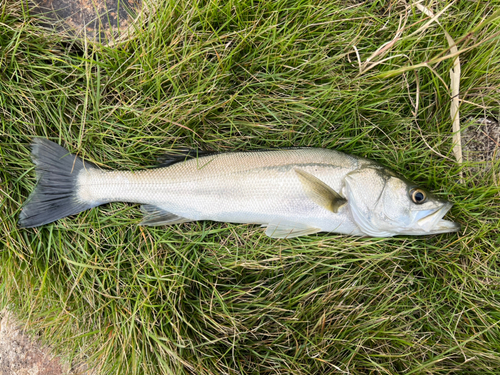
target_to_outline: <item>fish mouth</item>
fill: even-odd
[[[434,211],[422,218],[417,221],[419,227],[429,234],[435,234],[442,233],[455,232],[460,230],[460,224],[447,220],[442,219],[451,208],[453,204],[448,202],[440,208]]]

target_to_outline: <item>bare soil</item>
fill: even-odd
[[[30,9],[33,14],[43,16],[44,20],[42,24],[50,28],[55,28],[71,35],[80,36],[84,36],[90,40],[111,41],[115,37],[127,32],[130,28],[135,19],[140,13],[142,5],[142,0],[128,0],[124,1],[116,0],[28,0],[30,4]]]
[[[500,160],[500,126],[499,122],[490,118],[483,117],[479,118],[470,118],[463,124],[467,126],[462,133],[462,140],[464,159],[468,161],[481,163],[473,168],[474,172],[485,172],[489,171],[496,161]]]
[[[9,311],[5,309],[0,312],[0,375],[66,375],[89,374],[82,366],[78,370],[72,369],[69,365],[62,362],[59,357],[52,354],[49,347],[43,346],[31,339],[23,331],[19,323]]]

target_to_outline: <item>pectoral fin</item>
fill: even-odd
[[[268,224],[265,234],[272,238],[291,238],[300,236],[305,235],[312,234],[322,231],[318,228],[312,227],[299,223],[284,221],[277,222],[272,222]]]
[[[303,187],[304,191],[309,198],[317,204],[335,213],[337,213],[340,208],[347,203],[346,199],[342,197],[334,190],[316,177],[300,169],[294,169]]]
[[[191,219],[185,218],[166,211],[159,207],[153,205],[145,204],[141,206],[141,210],[144,214],[143,220],[141,221],[140,225],[153,226],[165,225],[169,225],[183,223],[192,221]]]

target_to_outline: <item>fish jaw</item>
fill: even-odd
[[[430,232],[429,234],[438,234],[443,233],[458,232],[461,228],[460,224],[447,220],[441,219],[434,227]]]
[[[414,223],[412,228],[408,228],[408,230],[401,232],[401,234],[418,235],[423,235],[447,233],[459,231],[461,227],[460,224],[447,220],[442,219],[451,208],[453,204],[445,201],[442,206],[436,209],[432,210],[420,211]]]
[[[447,201],[442,207],[427,215],[417,221],[418,226],[424,230],[426,234],[435,234],[442,233],[455,232],[460,230],[460,225],[451,221],[442,219],[451,208],[453,204],[448,202]]]

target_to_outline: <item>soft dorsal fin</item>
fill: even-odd
[[[278,222],[272,222],[268,224],[265,234],[272,238],[291,238],[300,236],[305,235],[313,234],[321,231],[321,229],[309,226],[305,224],[295,222],[285,221],[282,220]]]
[[[307,172],[299,169],[294,169],[303,187],[304,191],[309,198],[317,204],[335,213],[337,213],[340,208],[347,203],[346,199],[342,197],[334,190],[316,177]]]
[[[157,159],[158,163],[158,167],[166,167],[172,165],[176,163],[185,161],[189,159],[197,158],[212,155],[218,154],[218,152],[206,151],[195,149],[182,148],[178,148],[164,154]]]
[[[158,167],[166,167],[174,164],[180,162],[195,158],[201,158],[201,157],[217,155],[224,153],[225,152],[212,151],[208,151],[196,149],[182,148],[176,148],[171,151],[165,153],[157,159],[158,163]],[[273,152],[271,151],[291,150],[302,149],[305,147],[285,147],[281,148],[267,148],[251,150],[246,150],[245,153]]]
[[[155,226],[164,225],[169,225],[183,223],[192,221],[191,219],[185,218],[174,214],[154,205],[145,204],[141,206],[141,210],[144,215],[143,219],[139,225]]]

